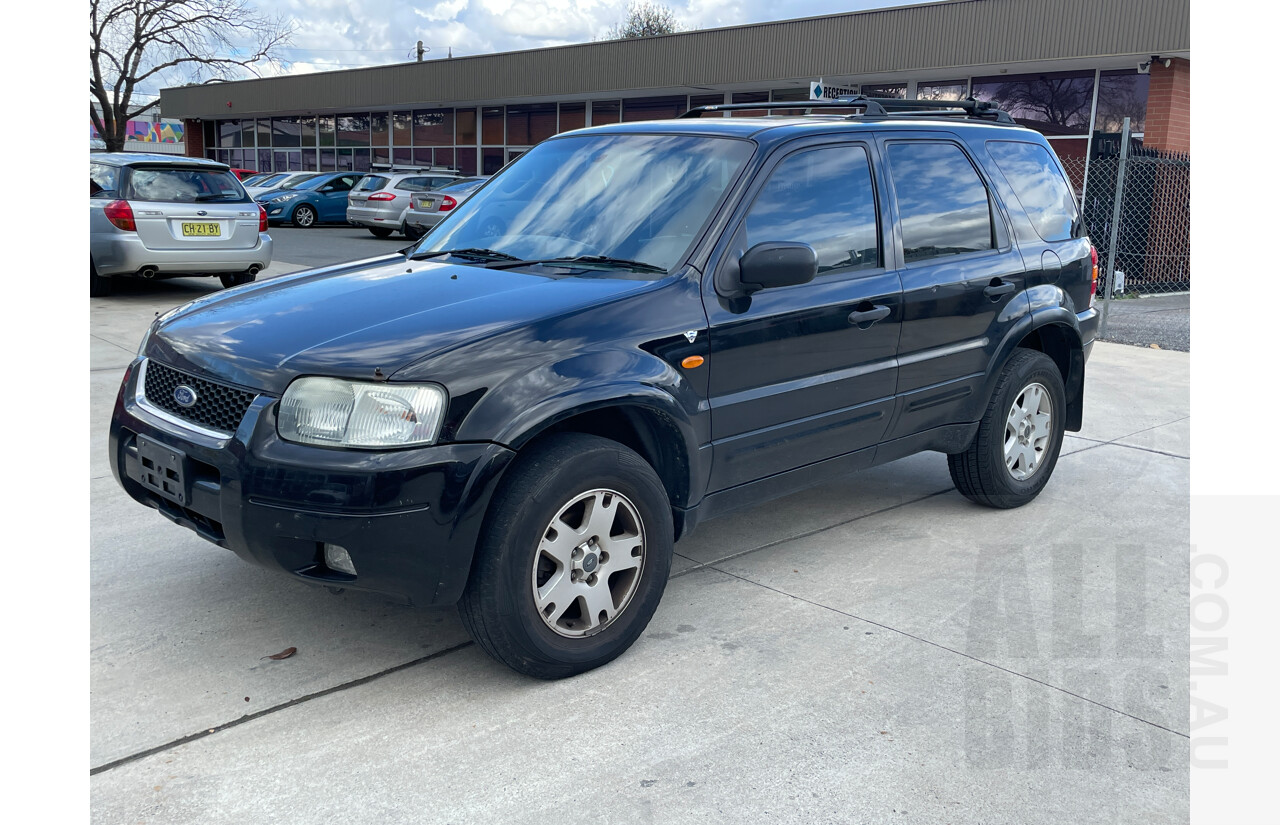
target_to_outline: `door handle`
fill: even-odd
[[[856,309],[848,315],[848,319],[849,323],[857,325],[864,329],[875,323],[889,316],[891,311],[888,306],[880,305],[876,305],[864,310]]]
[[[999,297],[1013,292],[1016,288],[1016,284],[1009,282],[1005,282],[998,279],[994,279],[991,284],[984,289],[984,295],[993,300],[993,301]]]

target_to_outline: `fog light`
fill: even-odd
[[[325,542],[324,549],[324,555],[325,565],[330,569],[353,576],[357,575],[355,567],[347,550],[343,547]]]

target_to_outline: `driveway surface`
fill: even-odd
[[[105,431],[120,377],[153,313],[212,290],[212,281],[188,279],[135,286],[112,298],[91,300],[91,820],[104,823],[537,823],[570,821],[620,823],[1167,823],[1188,821],[1188,724],[1189,358],[1186,354],[1099,343],[1089,363],[1084,431],[1068,437],[1052,481],[1035,503],[1014,511],[984,510],[953,491],[942,454],[919,455],[707,524],[677,545],[673,575],[655,618],[637,644],[613,664],[570,680],[544,684],[507,671],[470,643],[453,610],[415,610],[351,590],[336,596],[253,567],[127,499],[108,472]],[[273,230],[279,259],[268,274],[401,248],[350,229]],[[321,242],[336,245],[326,262],[288,253]],[[291,647],[298,653],[282,661],[264,658]]]

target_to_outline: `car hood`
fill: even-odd
[[[590,277],[550,277],[534,268],[522,272],[412,260],[399,256],[285,276],[198,301],[164,318],[148,342],[147,355],[172,366],[277,395],[298,375],[315,374],[376,380],[375,369],[385,376],[436,353],[554,315],[608,301],[663,283],[626,277],[624,273],[593,272]]]

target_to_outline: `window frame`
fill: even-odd
[[[1012,235],[1007,212],[987,171],[976,160],[963,140],[952,134],[930,133],[928,137],[900,134],[894,135],[881,135],[880,140],[884,150],[883,155],[885,183],[889,193],[894,226],[893,237],[897,259],[902,269],[913,269],[1004,254],[1012,249]],[[902,218],[896,186],[893,178],[890,148],[896,144],[947,144],[957,147],[975,172],[987,195],[989,216],[992,230],[992,248],[959,253],[954,253],[908,262],[905,257],[905,246],[902,231]]]

